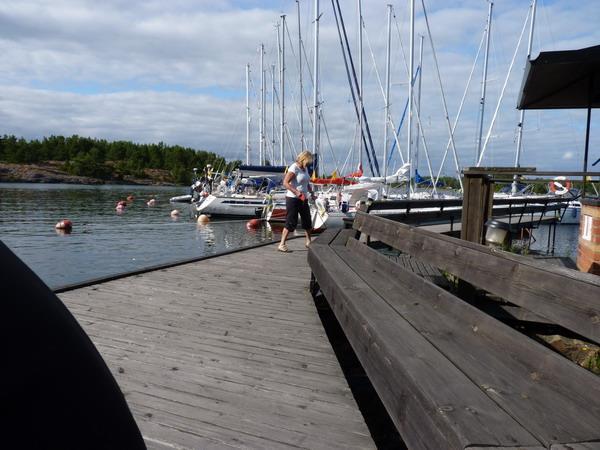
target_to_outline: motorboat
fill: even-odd
[[[287,214],[286,207],[285,195],[275,198],[271,198],[264,211],[263,216],[268,222],[277,223],[285,223]],[[320,198],[318,198],[314,201],[309,201],[312,225],[312,230],[319,230],[324,229],[328,220],[329,216],[325,202]]]
[[[264,208],[267,203],[267,198],[263,195],[255,195],[233,194],[225,196],[214,195],[210,194],[196,204],[196,211],[197,215],[205,214],[214,217],[222,217],[246,219],[247,218],[261,218]]]

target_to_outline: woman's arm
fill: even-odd
[[[285,176],[283,182],[284,187],[293,193],[298,197],[299,197],[301,193],[297,189],[293,187],[290,183],[294,178],[295,180],[295,173],[291,171],[288,171]]]

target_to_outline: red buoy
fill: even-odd
[[[64,219],[60,221],[55,225],[55,229],[64,231],[66,233],[70,233],[72,229],[72,225],[73,225],[71,221],[67,219]]]
[[[249,220],[246,225],[246,228],[249,229],[256,229],[260,227],[261,225],[261,220],[255,218],[250,220]]]

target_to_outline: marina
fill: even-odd
[[[107,2],[93,6],[74,0],[66,5],[26,0],[17,8],[0,8],[5,27],[0,32],[0,117],[0,259],[1,317],[0,430],[3,448],[79,450],[195,450],[199,449],[600,450],[600,180],[596,108],[600,107],[600,38],[597,0],[405,1],[394,4],[308,0],[280,2]]]
[[[592,346],[600,339],[598,324],[600,283],[596,276],[458,239],[359,211],[351,229],[328,229],[306,248],[302,239],[289,240],[290,253],[276,252],[276,244],[267,242],[240,250],[110,276],[59,288],[55,292],[93,344],[122,392],[147,448],[375,448],[387,446],[377,427],[388,420],[401,438],[392,448],[468,448],[479,447],[594,448],[600,440],[598,429],[600,377],[529,336],[525,330],[536,324],[554,327],[559,335],[575,336]],[[455,292],[449,273],[502,299],[494,309],[482,308],[467,286]],[[359,371],[383,406],[376,414],[360,401],[351,372]],[[338,328],[347,341],[342,352],[333,341],[331,327]],[[400,250],[400,256],[389,257],[375,246]],[[349,371],[344,362],[352,354],[359,365]],[[323,308],[330,310],[337,321],[324,321]],[[266,271],[251,270],[257,260]]]

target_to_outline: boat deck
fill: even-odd
[[[61,293],[60,297],[84,328],[107,363],[124,393],[148,447],[158,449],[203,448],[375,448],[373,442],[327,338],[308,288],[310,273],[302,238],[288,242],[293,253],[283,254],[273,244],[201,261],[110,281]]]

